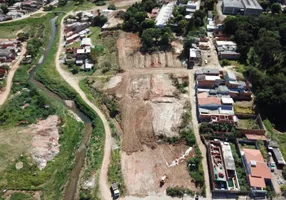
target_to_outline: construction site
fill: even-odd
[[[127,191],[126,195],[143,196],[153,194],[160,195],[165,194],[166,188],[175,186],[187,188],[195,192],[201,192],[199,187],[196,187],[192,178],[189,174],[189,170],[187,164],[188,159],[194,156],[194,147],[186,146],[183,140],[173,143],[167,142],[167,138],[180,138],[180,131],[183,127],[183,117],[186,112],[190,112],[189,101],[189,81],[188,72],[183,66],[178,57],[181,52],[179,42],[175,42],[174,47],[175,51],[165,52],[157,52],[153,54],[142,54],[140,51],[140,41],[137,35],[128,33],[122,33],[117,42],[120,67],[124,71],[110,78],[89,77],[89,81],[94,89],[113,102],[118,112],[116,117],[114,117],[121,130],[121,167],[125,185]]]

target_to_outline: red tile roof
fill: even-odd
[[[260,151],[261,150],[253,149],[243,149],[248,166],[249,164],[251,174],[249,174],[249,178],[250,186],[253,187],[258,187],[265,188],[265,180],[263,179],[271,179],[271,174],[270,170],[267,166]],[[254,163],[254,165],[251,165],[250,161]]]
[[[216,104],[221,105],[221,100],[218,98],[214,96],[206,96],[206,94],[202,93],[198,95],[198,104],[201,105],[212,104]]]
[[[259,162],[264,162],[263,156],[262,155],[260,151],[261,150],[253,149],[248,149],[244,148],[243,150],[245,154],[245,157],[247,161],[248,164],[251,160]]]
[[[249,180],[250,184],[250,186],[254,187],[265,188],[266,188],[266,186],[264,178],[258,177],[253,177],[250,175],[248,175]]]

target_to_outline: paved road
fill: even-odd
[[[10,70],[9,69],[8,76],[6,78],[6,86],[4,91],[0,93],[0,106],[4,104],[4,103],[8,97],[10,93],[13,82],[12,82],[14,75],[16,71],[19,67],[21,62],[24,57],[24,55],[26,52],[26,43],[23,43],[23,45],[21,49],[21,53],[17,60],[13,65]]]
[[[63,38],[64,24],[63,24],[65,17],[66,17],[72,13],[72,11],[68,13],[67,13],[61,22],[60,37],[59,47],[57,53],[55,63],[56,63],[56,67],[59,73],[62,77],[69,85],[75,89],[75,90],[87,104],[88,105],[96,112],[101,119],[104,125],[105,133],[105,138],[104,155],[101,168],[99,179],[99,187],[101,195],[101,199],[111,199],[110,195],[110,191],[109,189],[107,171],[108,173],[108,168],[110,161],[111,146],[112,142],[111,133],[109,125],[107,120],[104,114],[90,101],[89,100],[86,95],[81,89],[79,86],[79,79],[75,78],[72,74],[62,69],[59,61],[61,53],[63,49]]]

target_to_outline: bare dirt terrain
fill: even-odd
[[[59,136],[59,130],[60,118],[56,115],[51,115],[53,116],[49,116],[46,120],[42,120],[40,121],[36,124],[31,125],[33,137],[30,152],[34,161],[35,161],[39,169],[42,169],[46,167],[47,163],[47,161],[51,161],[59,152],[60,151]]]
[[[178,90],[173,84],[170,74],[156,74],[130,75],[127,73],[123,75],[118,75],[110,79],[104,86],[105,92],[116,97],[121,115],[121,126],[124,132],[122,140],[122,144],[123,150],[129,154],[143,149],[144,144],[152,148],[157,146],[155,139],[162,135],[169,137],[179,136],[178,131],[181,124],[181,118],[184,111],[185,100],[182,96],[181,98]],[[181,77],[181,74],[176,76]]]
[[[173,43],[175,51],[174,52],[168,51],[170,52],[156,52],[151,54],[145,53],[147,54],[142,54],[139,50],[141,46],[140,42],[140,38],[135,34],[131,33],[122,33],[119,38],[117,42],[119,60],[120,66],[123,70],[133,68],[164,68],[168,67],[173,68],[182,68],[183,66],[179,58],[180,53],[175,49],[179,49],[177,43]]]
[[[152,149],[145,146],[141,152],[136,152],[129,155],[123,152],[121,156],[122,162],[123,175],[126,185],[128,194],[131,195],[142,196],[151,195],[158,194],[156,195],[164,194],[167,187],[172,186],[183,186],[188,188],[194,191],[198,191],[198,190],[193,183],[186,166],[186,162],[181,162],[178,166],[170,167],[167,166],[167,163],[171,163],[175,159],[181,156],[189,147],[182,145],[158,145],[156,149],[152,150]],[[168,178],[165,184],[160,188],[160,182],[161,178],[165,173]]]

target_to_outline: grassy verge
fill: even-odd
[[[277,142],[279,146],[279,148],[284,158],[286,158],[286,134],[281,134],[276,132],[273,127],[271,123],[268,119],[264,120],[263,122],[267,130],[267,134],[269,138]]]
[[[110,183],[115,182],[117,182],[119,187],[120,193],[123,196],[126,192],[126,188],[124,183],[123,176],[121,170],[121,164],[120,147],[118,147],[118,149],[113,150],[111,154],[111,158],[110,163],[108,170],[108,180]],[[100,94],[92,90],[89,85],[87,79],[85,79],[80,81],[80,86],[87,96],[89,100],[96,104],[96,105],[100,105],[102,98]],[[117,146],[120,142],[120,138],[116,131],[116,129],[112,122],[110,122],[110,126],[112,133],[112,137],[116,140]]]

